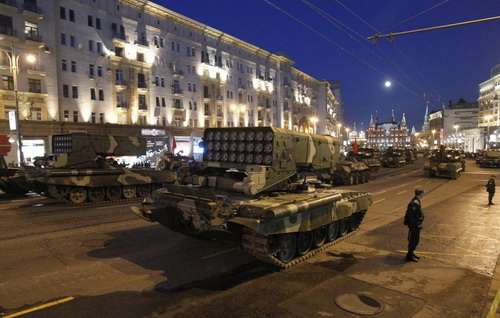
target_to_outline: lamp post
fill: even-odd
[[[13,83],[14,87],[16,109],[15,113],[15,117],[17,137],[18,149],[19,153],[20,165],[25,165],[25,160],[24,155],[22,149],[22,136],[19,117],[19,111],[18,88],[18,80],[17,76],[20,70],[19,67],[19,58],[25,53],[20,53],[16,56],[15,48],[11,47],[10,55],[7,50],[1,49],[0,50],[8,57],[10,70],[12,74],[13,78]],[[36,57],[31,54],[26,54],[26,61],[32,64],[36,61]]]
[[[488,144],[490,140],[489,135],[490,120],[493,118],[493,115],[487,115],[483,118],[487,120],[487,133],[485,137],[485,149],[488,149]]]
[[[432,145],[436,144],[435,143],[434,134],[435,136],[436,130],[434,129],[431,131],[432,135]]]
[[[337,138],[340,138],[340,129],[342,125],[343,124],[337,123]]]
[[[319,120],[318,117],[314,116],[310,118],[310,122],[313,123],[313,133],[316,134],[316,125]]]
[[[415,135],[415,139],[416,143],[415,141],[417,147],[418,147],[420,143],[419,142],[419,137],[418,139],[419,133],[417,132],[413,135]]]
[[[454,129],[455,127],[455,135],[456,141],[456,145],[457,149],[459,147],[458,138],[458,129],[460,126],[456,124],[456,125],[453,126]]]

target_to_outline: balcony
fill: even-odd
[[[117,104],[117,108],[122,109],[128,109],[128,104],[124,102]]]
[[[34,66],[32,66],[26,69],[26,73],[31,75],[46,76],[46,71],[43,70],[38,67]]]
[[[146,92],[148,89],[147,84],[144,82],[138,82],[137,86],[138,90],[138,92]]]
[[[224,97],[221,95],[217,95],[216,98],[217,101],[223,101]]]
[[[23,8],[23,15],[29,18],[33,18],[38,19],[40,20],[43,19],[43,16],[41,7],[27,3],[24,3]]]
[[[223,113],[221,112],[217,112],[217,117],[223,117]]]
[[[181,95],[183,94],[183,90],[177,87],[172,87],[172,94],[177,95]]]
[[[147,104],[139,104],[138,109],[141,110],[147,110],[148,109]]]
[[[10,27],[0,26],[0,40],[3,40],[11,42],[19,42],[19,38],[17,36],[17,31],[14,29]]]
[[[120,42],[120,41],[124,42],[128,42],[128,37],[126,36],[124,32],[121,32],[113,31],[112,36],[113,40],[116,40]]]
[[[149,42],[145,39],[136,39],[138,40],[134,41],[134,44],[140,45],[142,46],[149,47]]]
[[[10,13],[16,13],[18,9],[17,6],[17,4],[15,0],[0,0],[0,10],[1,12]]]
[[[204,116],[212,116],[212,114],[210,110],[206,109],[204,111]]]
[[[211,99],[211,94],[209,93],[204,93],[203,96],[204,99]]]
[[[173,71],[172,76],[176,78],[182,78],[184,76],[184,72],[181,70],[175,70],[177,71]]]
[[[127,82],[124,80],[116,80],[115,86],[116,85],[118,90],[122,90],[127,88]]]
[[[246,85],[242,84],[238,84],[238,90],[242,91],[245,90],[246,90]]]

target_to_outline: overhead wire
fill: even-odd
[[[364,19],[349,8],[339,0],[336,0],[337,3],[354,16],[364,23],[378,34],[381,34],[381,32],[366,21]],[[422,78],[425,82],[429,83],[430,82],[410,60],[406,54],[404,54],[402,50],[394,43],[387,39],[390,42],[395,46],[398,51],[409,63],[417,72]],[[431,87],[431,91],[432,90],[438,95],[434,98],[437,102],[441,102],[441,99],[438,97],[442,95],[433,87]],[[435,6],[423,11],[427,12],[431,9],[432,9],[438,6]],[[438,105],[439,108],[442,105]],[[440,5],[444,3],[443,1]],[[424,92],[425,94],[425,89]]]
[[[269,1],[270,0],[262,0],[279,11],[283,13],[295,21],[302,25],[308,29],[321,37],[341,50],[357,60],[370,68],[380,74],[386,77],[390,77],[389,75],[383,72],[360,57],[351,52],[322,33],[318,31],[306,23],[292,15],[290,13]],[[421,95],[401,83],[396,83],[409,92],[419,97]]]
[[[365,37],[356,31],[330,15],[326,12],[320,8],[313,4],[307,0],[299,0],[308,6],[327,20],[339,29],[345,33],[352,39],[364,47],[369,49],[373,54],[377,54],[372,50],[372,46],[367,46],[366,42],[369,42]],[[423,95],[425,93],[426,89],[419,84],[406,72],[400,67],[384,52],[378,47],[375,48],[379,49],[376,51],[384,57],[377,56],[380,60],[389,64],[393,67],[409,81],[421,90]],[[337,25],[339,24],[364,40],[362,42],[355,38],[348,32]]]
[[[387,31],[392,29],[395,27],[405,23],[431,10],[436,8],[449,1],[451,0],[445,0],[415,15],[400,22],[388,28],[381,32],[383,33],[387,32]]]

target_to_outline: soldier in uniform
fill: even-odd
[[[424,212],[421,205],[421,200],[424,194],[424,189],[415,189],[415,196],[411,200],[408,205],[405,217],[405,225],[407,225],[409,229],[408,238],[408,251],[406,257],[406,261],[410,261],[417,262],[421,258],[413,253],[417,247],[419,242],[420,232],[422,228],[422,224],[424,220]]]
[[[485,186],[488,193],[488,205],[494,205],[494,203],[492,202],[493,196],[494,198],[496,184],[495,183],[495,175],[491,175],[491,176],[486,185]]]

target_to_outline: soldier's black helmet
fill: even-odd
[[[418,188],[416,189],[415,190],[415,195],[424,195],[425,191],[423,189],[419,188]]]

